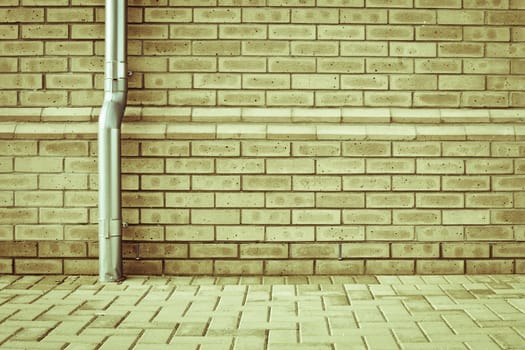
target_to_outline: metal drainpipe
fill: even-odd
[[[103,104],[99,118],[98,142],[99,180],[99,278],[102,282],[120,281],[124,279],[122,268],[122,233],[121,200],[120,131],[122,119],[126,107],[127,91],[127,0],[106,0],[105,11],[105,79],[104,85],[105,91]]]

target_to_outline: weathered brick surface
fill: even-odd
[[[523,72],[518,61],[523,59],[523,7],[508,1],[445,1],[419,0],[339,2],[265,1],[196,2],[185,8],[177,2],[135,2],[129,5],[129,67],[134,73],[130,80],[129,104],[159,106],[344,106],[471,107],[523,107]],[[0,102],[7,106],[98,106],[101,98],[103,63],[103,2],[76,3],[48,1],[25,3],[15,1],[3,5],[0,14],[7,22],[0,30],[0,56],[4,63],[0,68]],[[375,90],[397,90],[395,94]]]
[[[410,110],[339,110],[280,109],[275,111],[280,121],[301,118],[315,121],[320,114],[336,120],[344,115],[357,121],[360,115],[403,120],[404,126],[374,125],[360,121],[356,124],[281,124],[220,123],[198,139],[198,133],[185,134],[187,129],[172,129],[173,124],[125,123],[123,138],[123,218],[130,226],[123,229],[125,269],[127,273],[150,274],[295,274],[366,273],[396,274],[477,273],[510,273],[522,271],[515,266],[523,259],[525,238],[524,151],[523,142],[512,141],[519,129],[520,111]],[[78,130],[74,140],[56,130],[60,124],[25,123],[2,136],[0,146],[4,153],[0,189],[0,258],[11,263],[4,273],[63,273],[94,274],[97,268],[97,178],[95,134],[84,128],[87,124],[69,124],[70,130]],[[225,109],[217,112],[227,119],[263,116],[273,111]],[[428,133],[417,133],[426,117],[443,123],[438,139],[428,140]],[[267,140],[270,134],[282,127],[291,133],[284,141]],[[196,116],[206,119],[214,115],[203,109],[195,112]],[[489,124],[492,117],[507,118],[504,124]],[[318,140],[305,140],[306,132],[312,132]],[[186,124],[198,129],[207,123]],[[491,131],[478,132],[488,125]]]

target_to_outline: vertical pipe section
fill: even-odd
[[[127,0],[106,0],[105,13],[105,67],[104,100],[99,118],[98,141],[99,183],[99,279],[103,282],[119,281],[123,279],[122,262],[122,231],[121,204],[120,131],[122,120],[126,106],[127,90]]]

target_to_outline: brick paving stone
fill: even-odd
[[[132,277],[119,284],[101,284],[92,276],[0,276],[0,349],[58,349],[77,350],[94,349],[152,350],[174,349],[214,350],[329,349],[471,349],[525,349],[525,275],[479,275],[455,276],[342,276],[206,277]]]

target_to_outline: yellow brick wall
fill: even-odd
[[[296,0],[283,1],[263,0],[211,0],[207,1],[129,0],[129,70],[133,72],[130,82],[129,103],[135,106],[287,106],[322,107],[337,106],[468,107],[524,107],[525,41],[525,6],[522,0]],[[101,104],[103,83],[104,0],[10,0],[0,2],[0,65],[0,105],[12,107],[93,107]]]
[[[311,119],[340,114],[339,120],[331,123],[236,123],[230,122],[152,123],[137,121],[124,124],[122,147],[123,220],[130,225],[123,229],[124,266],[126,274],[348,274],[525,273],[525,132],[523,111],[487,110],[431,110],[442,125],[417,122],[422,117],[411,110],[320,110],[317,114],[294,109],[289,114]],[[96,274],[98,266],[96,122],[60,122],[0,123],[0,259],[0,273]],[[369,115],[389,116],[388,123],[374,124],[357,122]],[[257,115],[257,109],[239,112],[240,118]],[[196,111],[192,117],[204,116],[203,112]],[[275,110],[282,119],[285,115],[282,110]],[[352,121],[341,123],[342,117]]]

